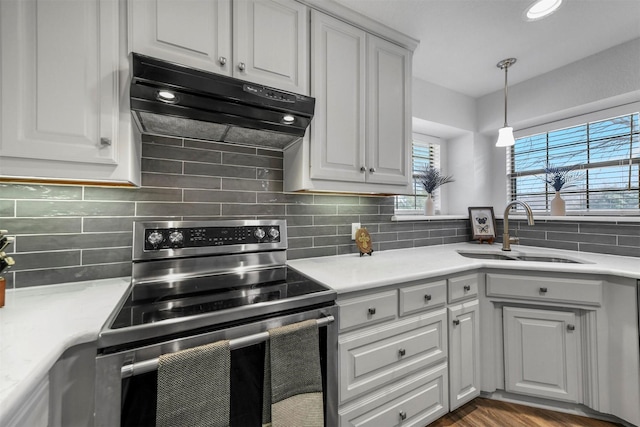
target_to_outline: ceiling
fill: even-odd
[[[534,0],[336,0],[342,4],[420,41],[413,58],[413,75],[426,81],[475,98],[500,90],[504,85],[504,72],[495,66],[501,59],[516,57],[518,62],[509,69],[509,86],[532,78],[625,42],[640,37],[640,0],[565,0],[562,6],[552,15],[539,21],[527,22],[522,18],[523,12]]]

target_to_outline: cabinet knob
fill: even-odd
[[[540,290],[539,288],[540,293],[546,293],[547,291],[547,287],[540,287]]]
[[[374,169],[373,167],[369,169],[370,174],[371,173],[374,173],[376,171],[375,168]]]
[[[430,301],[432,298],[430,294],[426,294],[424,297],[425,302],[426,301]]]
[[[471,286],[469,285],[464,285],[463,289],[466,293],[467,292],[471,290]]]
[[[103,146],[111,146],[112,144],[112,142],[110,138],[109,138],[104,137],[100,138],[100,144]]]
[[[571,324],[568,324],[567,326],[567,330],[570,331],[574,331],[575,329],[575,325]]]
[[[218,59],[220,65],[224,66],[227,62],[227,61],[226,57],[220,56]]]
[[[361,166],[360,171],[363,173],[367,171],[365,170],[367,170],[365,166]]]
[[[460,320],[456,319],[454,321],[453,319],[453,324],[457,326],[458,325],[460,324]]]
[[[398,353],[400,357],[401,357],[405,356],[406,352],[406,350],[402,348],[398,350]]]
[[[405,420],[407,416],[406,412],[401,410],[399,413],[400,420],[403,421]]]
[[[375,315],[376,313],[376,308],[374,307],[370,307],[372,308],[368,308],[368,314],[371,315]]]
[[[241,62],[238,65],[238,69],[241,71],[243,71],[247,68],[246,67],[245,63]]]

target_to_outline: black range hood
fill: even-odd
[[[130,103],[133,116],[141,132],[153,134],[252,145],[275,149],[282,149],[303,137],[314,113],[315,99],[310,97],[172,63],[132,52],[132,77],[130,89]]]

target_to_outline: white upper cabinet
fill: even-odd
[[[302,94],[309,94],[309,62],[308,7],[292,0],[236,0],[233,4],[233,15],[234,19],[233,34],[234,76],[254,82]]]
[[[131,51],[196,68],[227,75],[297,93],[308,94],[308,62],[308,7],[293,0],[170,0],[129,0]]]
[[[368,62],[367,121],[366,178],[368,182],[383,184],[395,184],[406,185],[410,178],[410,160],[411,98],[411,52],[406,49],[375,36],[367,35]]]
[[[357,182],[364,182],[366,176],[365,141],[365,76],[366,32],[341,21],[316,11],[312,11],[312,94],[316,99],[315,115],[311,125],[311,178]]]
[[[130,22],[129,41],[134,52],[209,71],[230,75],[232,67],[231,56],[231,0],[128,0]]]
[[[1,53],[1,105],[0,176],[33,179],[78,180],[116,182],[139,184],[139,159],[132,141],[126,84],[127,65],[125,49],[121,49],[120,25],[125,3],[111,0],[54,0],[48,1],[26,0],[5,0],[0,3]]]
[[[367,193],[410,194],[411,170],[411,74],[412,52],[417,43],[396,32],[390,35],[373,22],[346,10],[328,11],[313,10],[311,14],[311,94],[316,100],[315,114],[308,133],[303,140],[285,149],[285,191],[329,191]],[[343,15],[354,21],[343,20]]]

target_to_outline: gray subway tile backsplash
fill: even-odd
[[[17,264],[6,274],[8,287],[23,287],[125,276],[131,273],[132,226],[134,221],[171,220],[203,220],[245,218],[286,218],[288,227],[288,259],[356,253],[358,248],[351,239],[351,223],[359,222],[371,232],[374,251],[456,243],[470,240],[470,228],[467,219],[436,221],[399,222],[390,221],[394,211],[394,197],[324,194],[299,194],[283,193],[283,158],[281,152],[237,145],[145,135],[143,139],[142,187],[138,189],[63,185],[23,184],[0,184],[0,227],[16,237],[15,245],[8,247]],[[514,219],[510,224],[520,237],[521,244],[640,257],[640,223],[562,222],[536,219],[536,225],[530,228],[525,221]],[[502,233],[502,221],[498,221],[498,232]]]

